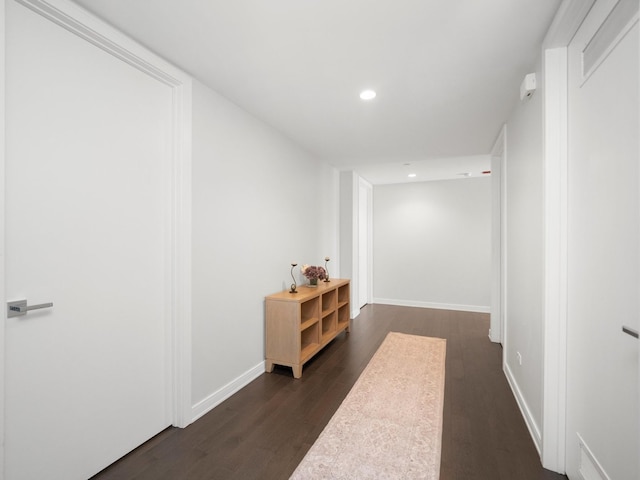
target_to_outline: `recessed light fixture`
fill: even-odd
[[[459,173],[456,175],[467,177],[471,176],[471,173],[469,172],[462,172],[464,173]]]
[[[365,90],[360,93],[360,98],[363,100],[371,100],[376,97],[376,92],[372,90]]]
[[[407,177],[411,178],[415,178],[417,175],[415,173],[411,173],[407,175],[409,176]]]

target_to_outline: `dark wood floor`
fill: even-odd
[[[294,380],[290,369],[277,367],[273,373],[263,375],[186,429],[169,428],[96,476],[94,480],[129,479],[145,480],[254,479],[287,479],[325,426],[389,331],[445,338],[447,342],[445,397],[440,480],[512,480],[567,479],[542,468],[536,450],[501,369],[501,347],[490,342],[487,336],[489,325],[488,315],[482,314],[378,305],[369,305],[353,322],[350,334],[343,333],[304,367],[302,379]]]

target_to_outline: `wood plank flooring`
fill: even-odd
[[[352,323],[351,333],[340,335],[304,367],[301,380],[292,379],[291,368],[277,367],[272,374],[264,374],[186,429],[167,429],[93,478],[97,480],[187,480],[223,479],[238,480],[279,480],[288,478],[338,407],[389,331],[445,338],[447,346],[441,480],[535,480],[568,478],[543,469],[537,453],[501,368],[502,347],[488,340],[489,317],[483,314],[368,304]]]

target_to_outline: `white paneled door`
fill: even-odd
[[[638,340],[622,332],[622,325],[638,330],[638,301],[640,226],[639,193],[639,107],[639,45],[637,15],[638,0],[599,0],[594,5],[570,45],[568,52],[569,67],[568,260],[567,391],[567,472],[570,478],[640,479],[638,468],[639,435],[638,364]]]
[[[53,301],[53,306],[6,320],[5,427],[5,479],[86,479],[171,424],[171,397],[169,309],[171,170],[172,88],[17,2],[6,1],[6,300],[26,299],[30,305]]]

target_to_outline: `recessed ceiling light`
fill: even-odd
[[[360,93],[360,98],[363,100],[370,100],[376,97],[376,92],[372,90],[365,90]]]
[[[415,173],[411,173],[407,175],[409,176],[407,177],[411,178],[415,178],[417,175]]]
[[[459,173],[456,175],[467,177],[471,176],[471,173],[469,172],[462,172],[464,173]]]

